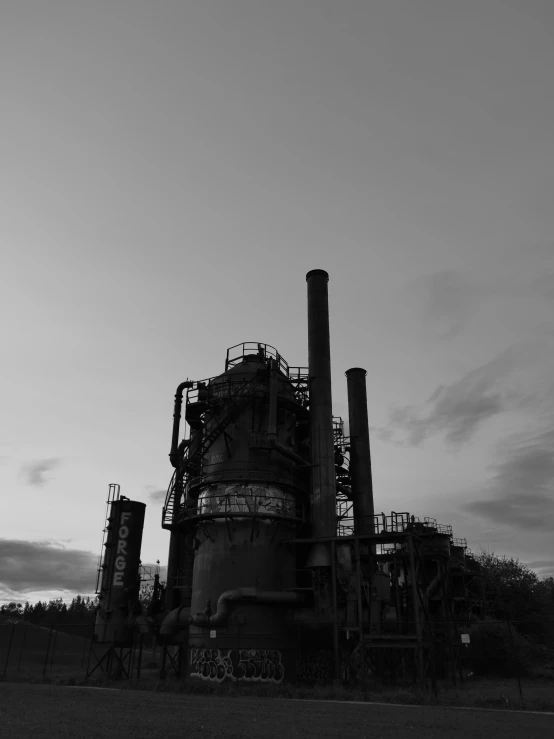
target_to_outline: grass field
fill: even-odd
[[[467,710],[440,706],[404,706],[241,697],[205,696],[141,691],[4,683],[0,692],[0,724],[5,736],[48,738],[80,737],[100,739],[116,737],[152,738],[223,739],[255,739],[315,737],[326,739],[337,737],[354,737],[358,739],[388,739],[410,736],[428,739],[455,739],[469,735],[473,739],[543,739],[554,734],[554,715],[500,711]]]

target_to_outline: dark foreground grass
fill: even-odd
[[[398,688],[375,686],[366,691],[331,685],[312,686],[294,685],[265,685],[240,682],[213,684],[197,681],[161,680],[154,674],[143,676],[140,680],[122,681],[109,680],[104,677],[92,677],[86,680],[81,676],[61,675],[54,677],[34,677],[30,679],[20,678],[17,682],[44,683],[66,685],[100,687],[124,690],[137,690],[188,695],[252,698],[387,703],[394,704],[495,709],[499,710],[554,711],[554,680],[547,679],[522,680],[522,698],[516,679],[483,679],[456,684],[439,683],[436,695],[430,690],[425,692],[414,686]]]

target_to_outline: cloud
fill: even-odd
[[[499,387],[499,380],[503,378],[512,370],[513,358],[509,350],[500,354],[490,362],[473,370],[449,385],[440,385],[433,393],[422,407],[408,406],[392,408],[387,426],[376,430],[378,438],[384,441],[394,441],[394,435],[399,432],[406,436],[403,443],[416,446],[430,437],[439,434],[443,434],[446,442],[455,447],[467,443],[486,420],[508,409],[510,402],[515,401],[516,393]]]
[[[523,248],[507,250],[502,259],[490,261],[483,260],[478,269],[470,270],[447,269],[423,275],[406,283],[403,291],[411,312],[418,318],[424,336],[445,341],[458,336],[478,314],[483,318],[483,310],[493,309],[495,315],[505,315],[506,309],[540,317],[544,316],[544,306],[541,301],[554,299],[554,244],[545,244],[539,245],[527,245]]]
[[[8,539],[0,539],[0,559],[2,566],[0,577],[0,589],[16,593],[62,590],[85,594],[93,591],[96,584],[98,556],[91,552],[70,548],[66,548],[55,542],[48,541],[36,542]]]
[[[28,462],[22,465],[21,472],[27,484],[34,486],[42,486],[51,480],[45,474],[57,467],[61,462],[61,460],[57,458],[52,458],[50,459],[45,459]]]
[[[149,499],[154,502],[164,502],[166,497],[167,491],[166,489],[152,489],[149,493]]]
[[[554,525],[554,430],[552,426],[540,432],[514,435],[505,441],[499,449],[499,459],[493,468],[494,472],[485,490],[483,499],[474,501],[465,505],[465,509],[484,518],[522,530],[551,530]]]
[[[445,270],[420,278],[420,288],[424,295],[423,302],[423,316],[428,328],[432,329],[437,338],[450,339],[459,334],[466,325],[475,309],[477,300],[483,295],[480,287],[471,277],[469,273],[455,270]]]
[[[554,576],[554,559],[549,559],[545,560],[537,560],[525,562],[523,563],[532,570],[536,572],[539,577],[545,577]]]
[[[412,405],[392,408],[389,413],[389,420],[386,426],[372,429],[382,441],[405,445],[417,446],[432,436],[443,435],[445,440],[451,447],[458,448],[470,441],[485,421],[504,412],[514,412],[526,415],[535,422],[554,421],[554,385],[551,369],[554,364],[554,332],[548,331],[536,336],[527,338],[512,345],[485,364],[473,369],[452,383],[439,385],[422,406]]]
[[[540,296],[550,300],[554,300],[554,270],[550,270],[542,273],[532,281],[532,289]],[[554,245],[553,247],[552,246],[554,252]]]

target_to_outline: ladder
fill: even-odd
[[[97,570],[97,579],[95,593],[97,594],[101,593],[102,585],[102,575],[104,571],[104,567],[103,562],[107,536],[110,526],[110,521],[111,507],[113,502],[119,500],[120,490],[120,484],[109,484],[108,498],[105,519],[105,525],[103,531],[102,541]]]

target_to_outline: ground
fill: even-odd
[[[149,737],[199,739],[255,739],[316,737],[320,739],[339,737],[386,739],[409,736],[431,739],[451,739],[469,736],[473,739],[543,739],[554,734],[554,715],[503,711],[469,710],[436,706],[404,706],[262,698],[227,697],[48,685],[32,685],[20,683],[3,683],[0,688],[0,736],[23,738],[96,738],[131,737],[138,739]]]

